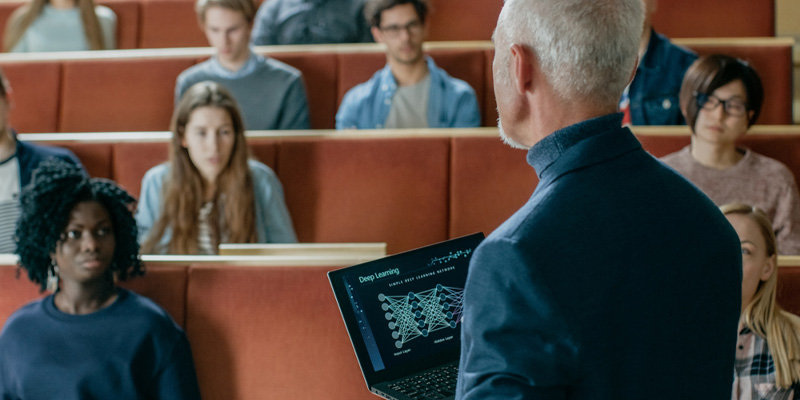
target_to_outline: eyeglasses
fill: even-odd
[[[407,31],[409,35],[417,35],[421,33],[423,27],[422,22],[418,20],[414,20],[404,25],[391,25],[379,28],[381,32],[390,37],[398,37],[403,30]]]
[[[738,98],[732,98],[727,100],[723,100],[713,95],[695,92],[694,94],[698,107],[708,111],[712,111],[722,104],[725,113],[732,116],[742,116],[746,114],[747,110],[747,106],[746,102]]]

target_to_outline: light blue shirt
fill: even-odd
[[[79,8],[75,7],[67,9],[58,9],[46,4],[42,12],[33,22],[24,33],[17,44],[13,47],[12,52],[41,52],[64,51],[78,51],[91,50],[86,37]],[[96,6],[95,10],[102,33],[106,49],[114,49],[116,45],[116,16],[112,10],[104,6]]]
[[[274,172],[267,166],[255,160],[248,160],[248,165],[252,176],[255,201],[256,227],[258,243],[295,243],[297,240],[288,210],[285,204],[282,186]],[[164,163],[150,169],[144,176],[136,216],[139,242],[143,243],[156,221],[160,218],[163,199],[163,186],[165,177],[169,176],[169,163]],[[171,232],[168,227],[159,244],[159,252],[165,252],[171,239]]]
[[[426,57],[431,83],[428,104],[428,127],[435,128],[480,127],[480,114],[475,92],[466,82],[452,77],[443,70],[437,67],[430,57]],[[388,64],[382,69],[375,73],[370,80],[356,86],[346,93],[336,115],[336,129],[382,129],[389,114],[394,96],[397,90],[397,83]]]

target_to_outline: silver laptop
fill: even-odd
[[[459,358],[463,290],[471,257],[475,249],[485,236],[481,233],[470,235],[330,272],[328,276],[364,378],[370,391],[384,398],[402,400],[453,399]]]

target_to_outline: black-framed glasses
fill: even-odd
[[[390,25],[382,27],[379,27],[380,31],[388,36],[392,37],[396,37],[400,35],[403,30],[407,31],[409,35],[417,35],[421,33],[423,26],[421,20],[415,20],[403,25]]]
[[[698,108],[699,107],[708,111],[712,111],[721,104],[726,114],[733,116],[744,116],[748,110],[747,107],[747,103],[742,99],[735,97],[727,100],[723,100],[716,96],[703,93],[694,92]]]

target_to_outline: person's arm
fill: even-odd
[[[277,177],[271,169],[266,169],[256,172],[254,170],[253,179],[259,180],[254,185],[254,190],[258,191],[255,195],[257,198],[256,205],[262,208],[263,220],[256,222],[262,224],[266,235],[265,239],[267,243],[296,243],[297,239],[288,209],[286,205],[282,186]]]
[[[536,268],[520,249],[521,245],[506,240],[488,238],[479,248],[473,256],[464,293],[461,353],[456,399],[465,400],[508,399],[566,399],[568,385],[576,380],[577,348],[572,339],[564,318],[542,276],[536,276]]]
[[[302,77],[297,77],[288,88],[284,101],[283,112],[280,119],[280,123],[277,129],[287,130],[296,129],[310,129],[310,122],[308,102]]]
[[[189,343],[184,333],[181,334],[166,361],[165,365],[157,374],[154,381],[156,399],[171,400],[175,399],[180,400],[189,400],[200,399],[200,392],[191,350]]]
[[[156,220],[160,214],[162,191],[162,179],[156,174],[154,169],[150,169],[143,178],[135,218],[138,230],[138,240],[140,245],[146,241],[149,234],[154,225]]]

